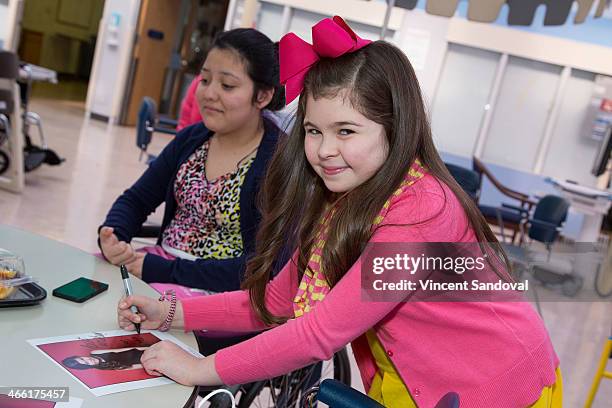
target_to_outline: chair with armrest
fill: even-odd
[[[478,202],[480,196],[481,182],[481,174],[473,170],[445,162],[445,165],[452,176],[467,194],[476,202]]]
[[[583,278],[573,273],[574,268],[573,262],[558,252],[554,260],[552,258],[552,246],[559,236],[568,214],[569,204],[564,198],[553,195],[547,195],[539,200],[532,215],[527,215],[521,210],[515,210],[522,214],[522,220],[520,224],[521,244],[517,245],[502,243],[503,247],[512,263],[519,271],[526,272],[538,281],[546,285],[553,284],[561,284],[562,292],[568,296],[575,296],[582,287],[583,283]],[[524,237],[528,238],[531,242],[535,241],[545,245],[546,251],[545,255],[528,245]],[[535,300],[539,310],[539,301]],[[505,211],[509,211],[506,207]]]
[[[512,243],[518,238],[522,239],[520,232],[520,222],[529,214],[536,203],[530,199],[528,195],[511,189],[503,185],[491,172],[480,159],[473,157],[473,168],[480,176],[481,183],[484,176],[489,179],[496,189],[506,196],[519,202],[519,204],[515,205],[504,203],[501,204],[501,210],[498,206],[479,205],[479,209],[487,221],[491,224],[497,225],[506,230],[512,230]]]
[[[142,101],[137,115],[136,136],[136,145],[141,149],[140,160],[145,153],[148,156],[146,162],[149,163],[157,157],[147,153],[147,149],[152,139],[153,132],[157,132],[174,135],[177,133],[176,130],[177,121],[171,119],[166,117],[158,117],[156,102],[151,97],[145,96]]]

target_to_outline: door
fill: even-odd
[[[175,0],[143,0],[140,13],[137,34],[137,40],[134,48],[132,68],[130,75],[131,79],[128,83],[129,91],[126,107],[121,122],[126,125],[135,125],[138,110],[143,97],[148,96],[153,98],[159,104],[166,71],[168,67],[174,41],[174,37],[179,18],[180,8]]]

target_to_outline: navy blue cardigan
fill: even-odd
[[[256,231],[261,217],[256,207],[256,197],[268,164],[279,140],[283,134],[271,120],[264,118],[264,134],[255,158],[245,176],[240,195],[240,222],[243,245],[243,256],[221,260],[213,259],[199,259],[194,261],[178,258],[172,261],[148,253],[144,259],[142,279],[146,282],[178,283],[185,286],[221,292],[239,289],[244,274],[247,257],[254,252]],[[137,235],[146,219],[165,200],[165,209],[158,242],[160,245],[163,232],[174,217],[177,206],[175,199],[174,186],[177,171],[193,152],[212,136],[213,132],[209,131],[201,122],[181,130],[139,179],[115,201],[102,225],[112,227],[119,240],[129,242]],[[279,259],[279,264],[283,266],[285,259]],[[288,252],[280,257],[288,258]]]

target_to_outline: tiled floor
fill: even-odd
[[[134,128],[109,127],[104,123],[94,120],[85,121],[83,107],[81,102],[37,100],[31,104],[30,109],[39,113],[43,120],[44,130],[50,147],[67,160],[62,165],[53,167],[45,165],[26,175],[26,189],[21,195],[0,191],[0,222],[17,226],[67,243],[87,251],[94,251],[96,247],[96,231],[113,201],[123,190],[136,180],[146,167],[144,163],[138,161],[139,151],[135,144]],[[159,152],[169,139],[167,135],[156,135],[150,147],[151,152]],[[161,220],[160,212],[152,217]],[[34,143],[38,143],[37,136],[33,136]]]
[[[66,243],[90,252],[96,250],[96,230],[113,200],[143,172],[145,165],[137,160],[139,152],[134,143],[135,137],[134,128],[112,127],[97,121],[84,121],[83,103],[71,101],[55,101],[47,99],[36,99],[31,105],[31,110],[38,112],[42,117],[49,145],[68,161],[58,167],[45,166],[27,175],[25,192],[19,195],[0,190],[0,223],[13,225]],[[543,315],[557,352],[560,356],[564,379],[564,406],[573,408],[583,406],[604,342],[612,327],[612,305],[609,298],[607,302],[586,303],[570,302],[546,303],[542,305]],[[594,406],[601,408],[612,406],[612,381],[604,379]],[[150,151],[159,152],[170,136],[155,135]],[[151,219],[160,221],[162,215],[159,210]],[[354,366],[354,381],[359,381]]]

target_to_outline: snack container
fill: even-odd
[[[8,298],[16,290],[18,286],[31,282],[31,280],[26,278],[25,273],[25,265],[23,260],[20,256],[9,251],[0,248],[0,299]]]

